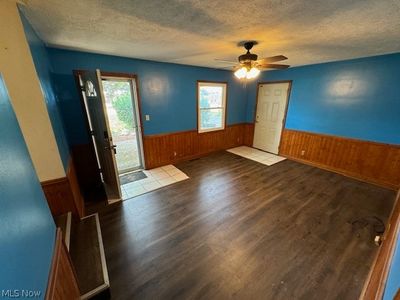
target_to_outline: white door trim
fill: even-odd
[[[135,77],[130,79],[132,92],[132,95],[135,108],[136,117],[136,121],[138,129],[138,136],[139,148],[141,164],[143,169],[146,169],[146,165],[144,152],[143,135],[143,130],[141,114],[141,108],[138,91],[138,82],[137,77]]]

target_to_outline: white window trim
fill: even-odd
[[[227,83],[223,82],[216,82],[198,81],[197,84],[197,109],[198,129],[198,133],[203,133],[207,132],[223,130],[225,129],[226,113],[227,90],[228,86]],[[200,98],[200,87],[202,87],[203,86],[210,86],[223,87],[223,92],[222,107],[208,108],[206,109],[222,109],[222,126],[220,127],[205,129],[201,129],[201,117]]]

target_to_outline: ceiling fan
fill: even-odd
[[[244,42],[240,42],[238,46],[243,46],[247,51],[246,53],[241,55],[238,57],[239,65],[234,66],[233,68],[235,76],[240,79],[246,78],[247,79],[252,79],[258,76],[262,70],[271,69],[285,69],[289,67],[289,65],[279,64],[272,64],[272,63],[285,60],[288,58],[286,56],[280,55],[258,59],[258,55],[249,52],[254,46],[258,44],[256,41],[246,41]],[[237,64],[236,62],[226,60],[216,59],[216,61],[227,62]]]

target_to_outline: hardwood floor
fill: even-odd
[[[357,181],[337,174],[288,160],[269,167],[226,152],[221,152],[199,159],[175,165],[188,175],[190,179],[132,199],[105,208],[99,213],[110,279],[112,299],[357,299],[378,248],[373,244],[374,226],[361,218],[376,216],[386,223],[393,205],[395,192]]]

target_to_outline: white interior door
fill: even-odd
[[[278,154],[282,128],[285,116],[289,90],[289,82],[285,83],[276,83],[260,84],[258,89],[257,106],[253,147],[273,153]]]
[[[113,201],[121,199],[121,193],[115,157],[115,148],[109,126],[108,121],[104,98],[100,70],[94,71],[85,71],[81,76],[85,91],[84,95],[85,95],[89,121],[93,134],[94,142],[101,170],[102,177],[108,200]]]

